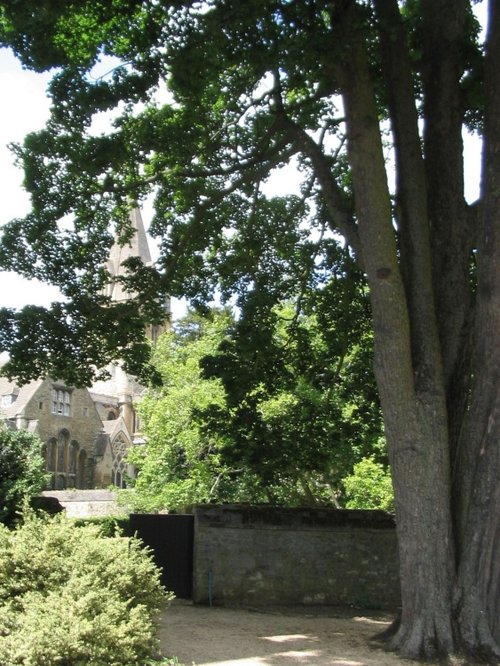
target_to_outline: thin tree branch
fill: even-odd
[[[347,207],[344,194],[332,175],[330,159],[325,155],[321,148],[307,132],[284,113],[280,118],[282,126],[286,129],[290,138],[298,150],[310,159],[322,192],[326,206],[331,218],[331,229],[339,233],[344,237],[355,254],[358,263],[363,264],[361,249],[357,227],[351,210]]]

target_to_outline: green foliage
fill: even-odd
[[[254,1],[236,7],[228,0],[211,0],[202,4],[117,0],[107,3],[83,0],[80,4],[39,0],[36,13],[23,3],[3,3],[0,15],[0,43],[11,47],[27,67],[54,70],[49,92],[52,100],[51,115],[46,128],[30,135],[15,150],[33,206],[32,214],[5,225],[1,239],[0,268],[57,285],[68,301],[45,308],[0,311],[0,349],[9,350],[11,360],[4,372],[26,379],[51,374],[76,385],[90,382],[95,369],[105,367],[113,356],[126,361],[135,375],[147,364],[148,352],[142,333],[146,316],[153,315],[164,294],[186,297],[196,304],[206,304],[217,290],[226,298],[236,297],[241,308],[250,293],[268,294],[272,304],[297,295],[305,287],[320,288],[342,236],[351,246],[351,256],[359,257],[359,243],[345,139],[345,116],[338,97],[341,85],[334,62],[343,63],[343,48],[336,34],[334,10],[327,4]],[[130,285],[140,296],[134,303],[112,304],[102,293],[107,277],[103,268],[112,240],[110,221],[127,241],[127,207],[149,194],[155,195],[155,215],[150,232],[161,241],[161,256],[156,267],[135,266]],[[473,38],[478,27],[470,18],[463,52],[464,88],[476,125],[480,125],[479,85],[482,55]],[[266,180],[295,157],[302,177],[301,191],[285,197],[268,196],[262,187]],[[419,3],[401,3],[417,64],[422,47]],[[360,3],[360,20],[366,25],[373,72],[380,72],[378,36],[370,3]],[[115,119],[109,133],[97,136],[90,130],[93,120],[105,112]],[[387,92],[379,75],[375,76],[381,117],[387,117]],[[421,91],[421,73],[416,66],[415,87]]]
[[[343,481],[347,498],[346,507],[353,509],[379,509],[392,512],[394,509],[394,496],[391,475],[381,464],[376,462],[373,458],[365,458],[355,464],[353,474],[344,478]]]
[[[224,298],[236,293],[242,302],[249,290],[268,291],[274,301],[296,294],[304,283],[313,283],[327,252],[337,243],[324,232],[334,229],[317,188],[312,186],[310,161],[300,158],[305,182],[303,195],[270,198],[263,195],[259,184],[301,150],[291,133],[274,118],[271,73],[280,70],[287,76],[283,94],[293,112],[293,121],[312,129],[328,117],[329,136],[335,143],[341,134],[335,119],[339,113],[328,94],[313,94],[318,58],[311,46],[332,54],[324,12],[300,11],[294,6],[276,8],[277,14],[264,2],[248,3],[234,10],[229,3],[210,2],[203,7],[151,2],[94,3],[86,0],[77,6],[43,0],[35,13],[10,2],[1,9],[0,41],[11,46],[27,65],[36,69],[57,68],[50,86],[53,108],[47,128],[26,138],[15,150],[33,205],[32,215],[11,222],[2,230],[0,267],[56,284],[68,300],[46,308],[0,311],[0,349],[9,349],[11,360],[4,372],[24,378],[49,374],[63,378],[74,385],[91,382],[93,368],[103,368],[113,356],[126,360],[135,375],[148,360],[142,332],[145,316],[153,314],[162,294],[181,295],[199,304],[208,302],[217,288]],[[156,267],[135,267],[131,285],[141,297],[134,304],[111,304],[101,290],[107,278],[102,268],[112,239],[108,226],[112,220],[126,242],[126,212],[131,200],[138,201],[154,190],[156,215],[150,232],[162,240],[162,259]],[[89,131],[93,118],[104,111],[116,115],[114,130],[98,137]],[[353,214],[348,190],[342,193],[347,218]],[[233,36],[226,35],[225,24],[232,24]],[[294,61],[299,55],[303,63],[297,68]],[[309,38],[310,30],[318,31],[313,41]],[[204,33],[202,51],[197,36]],[[304,24],[306,31],[289,27]],[[102,60],[98,73],[92,68]]]
[[[133,491],[121,491],[121,501],[129,502],[135,509],[150,511],[166,507],[173,508],[204,502],[244,499],[244,484],[234,479],[234,471],[221,462],[218,436],[202,430],[203,421],[197,418],[197,414],[211,406],[224,407],[224,390],[218,379],[203,379],[200,375],[200,360],[206,355],[214,352],[231,321],[229,312],[220,312],[205,320],[193,314],[188,315],[178,326],[178,333],[174,331],[162,336],[154,353],[153,361],[162,381],[161,388],[151,389],[141,402],[139,408],[142,425],[147,442],[143,447],[136,447],[129,453],[129,460],[139,470]]]
[[[16,511],[20,509],[25,498],[39,494],[46,484],[47,477],[44,470],[44,461],[42,453],[42,443],[38,437],[24,430],[12,430],[0,425],[0,522],[9,522],[14,518]]]
[[[353,463],[367,455],[375,455],[383,461],[385,453],[377,444],[382,434],[382,422],[372,369],[372,337],[369,320],[370,310],[364,283],[347,255],[335,251],[321,290],[308,286],[297,299],[275,304],[268,292],[252,291],[242,300],[242,311],[229,336],[219,346],[216,353],[202,361],[205,377],[219,377],[224,385],[226,404],[222,410],[214,406],[204,412],[207,431],[220,434],[222,459],[232,466],[241,465],[261,480],[268,501],[281,504],[342,503],[340,480],[352,470]],[[349,303],[349,318],[345,315]]]
[[[50,519],[40,517],[29,511],[25,511],[23,524],[14,529],[0,528],[0,651],[4,666],[84,666],[136,666],[152,656],[156,648],[154,621],[162,603],[168,598],[159,582],[159,571],[138,541],[121,537],[106,538],[95,525],[76,527],[72,521],[62,516]]]
[[[498,635],[494,555],[472,546],[495,535],[496,471],[496,404],[491,392],[498,362],[494,330],[498,194],[498,3],[488,2],[489,26],[483,50],[469,2],[456,3],[449,21],[450,2],[285,1],[273,0],[192,2],[152,0],[113,0],[109,2],[39,0],[34,11],[31,2],[3,2],[0,9],[0,42],[11,47],[33,69],[53,68],[51,115],[45,129],[31,135],[16,150],[32,205],[32,213],[5,226],[0,243],[0,268],[59,285],[68,301],[45,310],[0,311],[0,350],[11,352],[9,371],[25,377],[53,374],[74,384],[86,381],[115,354],[138,366],[146,359],[142,325],[164,295],[183,296],[204,307],[218,289],[225,299],[234,298],[242,314],[234,331],[205,365],[206,378],[221,379],[225,395],[201,400],[205,427],[171,434],[163,473],[168,480],[170,463],[178,466],[188,496],[195,469],[206,489],[214,470],[235,470],[230,453],[281,489],[297,483],[293,465],[314,475],[319,467],[331,474],[329,454],[353,425],[369,443],[373,400],[361,401],[367,344],[356,335],[359,308],[347,298],[338,299],[350,324],[337,339],[350,341],[343,353],[322,358],[323,330],[338,334],[333,324],[338,308],[327,287],[350,273],[336,256],[342,249],[369,281],[377,352],[375,361],[397,486],[402,560],[403,620],[390,645],[410,657],[453,651],[459,633],[467,646],[497,653],[492,635]],[[111,243],[110,220],[126,242],[126,208],[150,194],[156,196],[152,233],[162,241],[156,266],[136,267],[128,285],[139,295],[131,305],[112,311],[101,290],[107,278],[101,267]],[[463,128],[484,128],[483,168],[480,206],[471,207],[464,202]],[[291,361],[276,341],[277,306],[289,299],[299,304],[326,296],[330,307],[296,311],[317,317],[319,335],[296,317],[289,331]],[[266,194],[265,180],[295,159],[303,182],[295,196],[273,197]],[[414,505],[425,506],[435,498],[441,519],[430,535],[414,517]],[[342,399],[338,367],[358,369],[354,398]],[[109,133],[95,137],[93,122],[104,112],[114,119]],[[411,576],[423,554],[436,568],[433,576]],[[396,178],[387,178],[386,157],[394,156]],[[449,590],[455,588],[458,607],[451,608]],[[191,406],[178,422],[190,423]],[[382,136],[390,124],[385,152]],[[454,472],[451,493],[449,461]],[[456,543],[449,537],[458,525]]]
[[[382,425],[373,377],[369,367],[371,356],[371,336],[366,321],[366,302],[363,288],[338,284],[325,287],[321,302],[311,297],[308,306],[310,314],[296,314],[292,303],[271,309],[259,328],[250,325],[245,310],[236,321],[228,311],[212,311],[208,318],[191,313],[160,340],[153,361],[162,379],[162,387],[148,391],[140,406],[141,420],[147,442],[143,447],[133,449],[128,459],[139,469],[134,490],[121,492],[121,500],[140,510],[172,509],[203,502],[268,502],[279,505],[338,504],[342,502],[340,481],[364,455],[375,455],[382,461],[386,454],[379,444]],[[360,314],[356,333],[343,330],[341,321],[336,321],[335,330],[324,322],[326,303],[336,302],[343,287],[350,289],[351,308],[360,307]],[[266,339],[258,344],[253,338],[256,334]]]
[[[128,516],[111,516],[93,517],[77,519],[73,519],[76,526],[94,525],[98,527],[100,532],[103,536],[112,537],[124,535],[129,536],[130,521]]]

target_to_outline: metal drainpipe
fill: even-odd
[[[212,603],[213,585],[213,573],[210,569],[208,572],[208,594],[209,606],[212,607]]]

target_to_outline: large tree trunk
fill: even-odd
[[[463,49],[467,0],[422,0],[423,26],[423,43],[424,141],[430,227],[432,235],[433,269],[433,282],[436,304],[436,315],[441,345],[448,415],[451,467],[455,468],[458,443],[468,402],[470,389],[470,339],[472,320],[472,293],[470,272],[471,254],[476,232],[471,227],[471,218],[464,197],[464,172],[462,130],[464,113],[460,80],[463,73]],[[460,474],[453,473],[453,501],[458,559],[460,555],[463,517],[463,492]]]
[[[478,248],[478,277],[476,323],[474,341],[473,372],[474,381],[470,409],[460,448],[460,471],[463,479],[464,511],[463,543],[455,597],[456,610],[461,636],[469,650],[482,653],[491,663],[500,658],[500,113],[500,0],[491,0],[486,56],[485,87],[486,93],[480,224]]]
[[[464,193],[462,128],[464,113],[460,81],[463,71],[463,49],[467,0],[422,0],[423,36],[422,72],[423,76],[425,122],[423,127],[426,171],[427,172],[429,217],[432,234],[433,268],[437,318],[442,348],[445,382],[448,391],[457,377],[470,307],[470,271],[469,260],[472,244]],[[463,414],[459,412],[457,416],[460,426]]]
[[[351,3],[350,10],[333,17],[349,49],[343,72],[342,83],[348,134],[348,146],[364,267],[370,288],[375,340],[375,371],[383,410],[389,454],[394,477],[402,602],[402,615],[400,625],[391,645],[407,657],[433,656],[453,651],[454,643],[452,627],[451,592],[453,577],[453,545],[451,531],[447,420],[436,327],[433,318],[432,289],[429,294],[430,258],[428,249],[416,259],[429,264],[423,273],[408,270],[409,282],[421,274],[423,282],[405,290],[399,265],[374,92],[354,13],[355,7]],[[420,219],[412,231],[418,243],[422,243]],[[424,295],[418,293],[419,288],[424,289]]]

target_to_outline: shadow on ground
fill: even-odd
[[[338,609],[278,608],[266,610],[196,606],[189,602],[177,600],[162,613],[159,630],[162,652],[166,656],[176,656],[185,666],[280,666],[298,664],[310,666],[409,666],[418,662],[402,660],[392,654],[385,652],[379,644],[370,639],[389,625],[391,619],[389,615],[360,611],[347,612]]]

